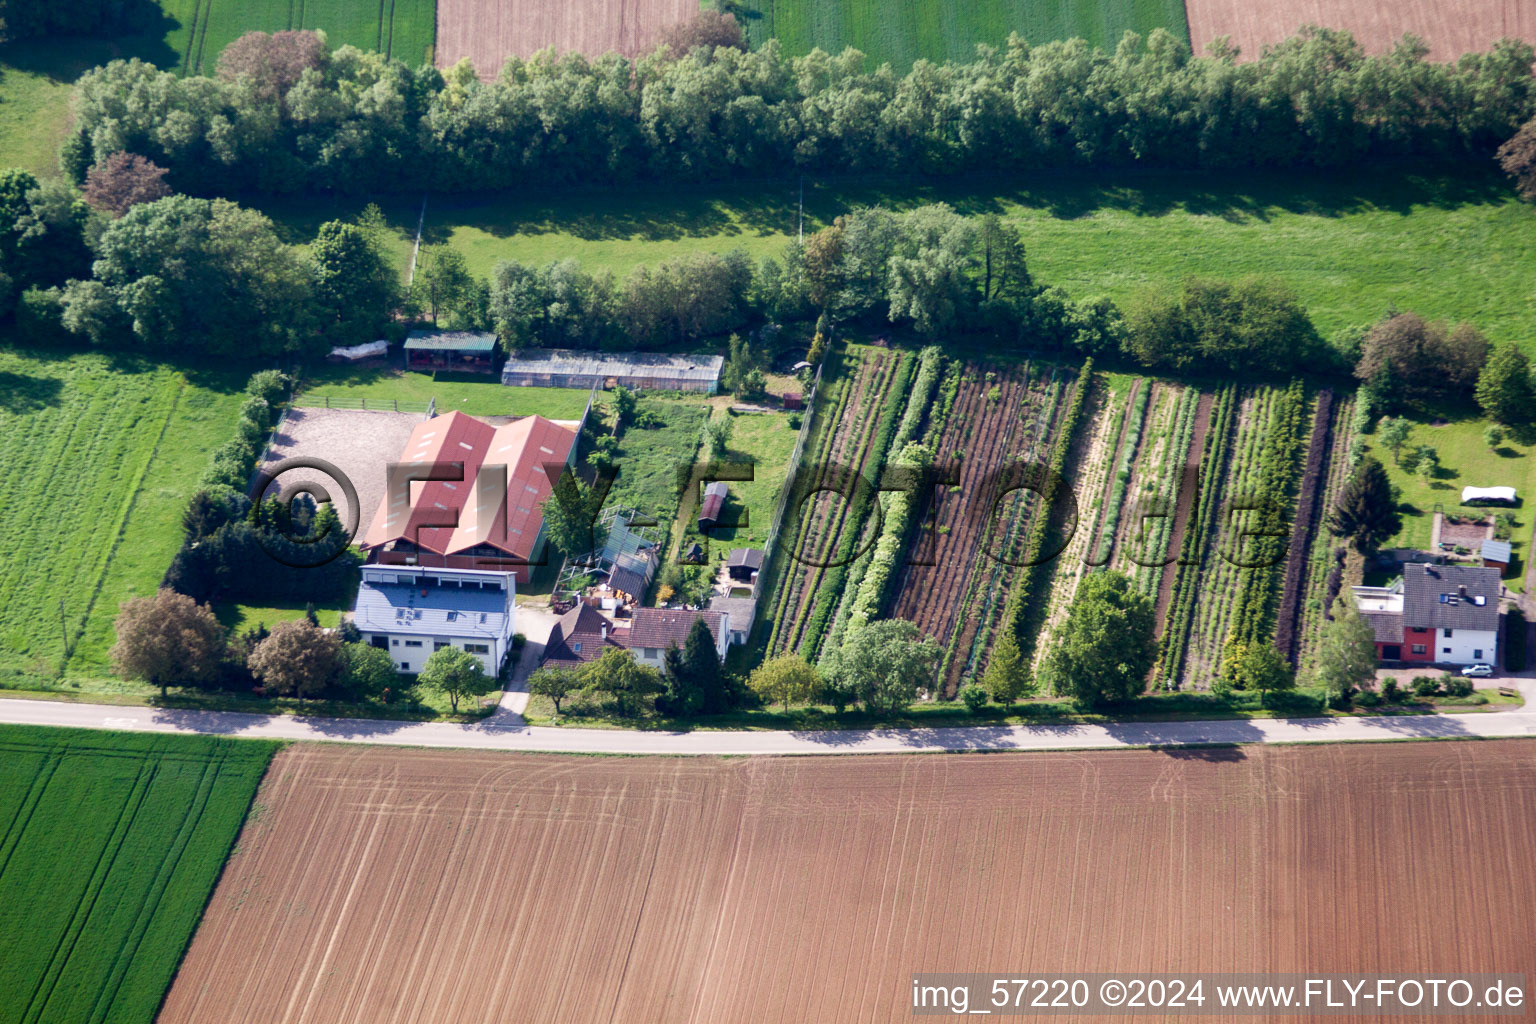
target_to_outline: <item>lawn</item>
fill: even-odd
[[[261,625],[270,628],[280,622],[301,620],[306,616],[307,605],[303,603],[293,604],[277,607],[262,607],[231,603],[215,605],[214,611],[219,621],[233,636]],[[335,628],[340,622],[343,609],[318,607],[316,613],[322,627]]]
[[[0,350],[0,511],[0,549],[10,553],[0,564],[0,660],[34,671],[53,671],[60,663],[66,632],[71,646],[70,671],[104,671],[118,604],[129,596],[153,592],[181,541],[180,517],[213,449],[229,437],[240,405],[243,375],[178,371],[162,364],[99,354],[28,353]]]
[[[913,0],[901,4],[882,0],[743,0],[737,9],[755,46],[772,37],[780,40],[788,53],[803,54],[817,47],[834,54],[851,45],[868,55],[870,68],[887,61],[903,72],[919,58],[935,61],[972,59],[978,43],[1002,46],[1011,32],[1017,32],[1032,44],[1079,37],[1112,51],[1126,30],[1146,35],[1154,28],[1165,28],[1187,42],[1188,30],[1184,5],[1180,0],[1060,0],[1051,4],[1032,0]]]
[[[1536,356],[1536,293],[1530,288],[1530,268],[1536,265],[1536,206],[1521,203],[1496,174],[1393,170],[1384,173],[1094,174],[1083,172],[998,181],[821,185],[807,180],[805,230],[813,231],[852,207],[877,204],[900,208],[942,201],[971,216],[995,212],[1020,225],[1035,279],[1081,296],[1106,295],[1123,302],[1149,287],[1175,284],[1188,275],[1260,275],[1284,282],[1298,293],[1324,335],[1375,321],[1393,306],[1434,317],[1470,320],[1496,341],[1516,341]],[[501,258],[539,264],[567,257],[623,277],[634,267],[697,250],[744,249],[755,258],[776,254],[797,231],[798,181],[782,183],[522,194],[491,199],[431,198],[426,214],[426,240],[449,242],[464,252],[474,273],[485,276]]]
[[[788,462],[798,436],[790,415],[781,413],[749,413],[732,416],[731,440],[721,461],[752,464],[754,476],[752,481],[728,481],[730,495],[724,515],[748,520],[745,526],[713,529],[710,538],[718,548],[710,551],[712,558],[724,557],[721,553],[737,547],[761,549],[766,541],[773,514],[785,485]],[[697,528],[695,507],[684,510],[688,518],[683,524],[683,545],[705,541]]]
[[[435,375],[393,369],[322,366],[306,369],[298,405],[323,405],[327,398],[354,408],[359,401],[380,402],[379,409],[392,400],[410,404],[410,411],[417,411],[435,396],[438,414],[456,410],[475,416],[510,416],[541,415],[553,420],[580,420],[589,398],[588,390],[545,387],[510,387],[502,385],[497,377],[459,374]]]
[[[1477,510],[1463,509],[1459,499],[1463,486],[1515,486],[1523,506],[1514,510],[1517,525],[1512,537],[1514,561],[1506,574],[1505,585],[1512,591],[1523,591],[1522,575],[1529,564],[1532,523],[1529,506],[1536,494],[1536,446],[1506,438],[1495,452],[1487,447],[1482,435],[1489,422],[1451,410],[1438,410],[1440,425],[1416,421],[1404,450],[1427,444],[1438,450],[1440,465],[1437,477],[1428,483],[1404,470],[1387,450],[1382,449],[1374,435],[1367,435],[1371,453],[1386,466],[1391,481],[1401,490],[1403,530],[1383,547],[1429,548],[1434,511],[1438,504],[1446,514]],[[1485,510],[1490,516],[1500,510]]]
[[[646,396],[639,399],[636,409],[637,419],[648,412],[658,417],[659,425],[654,427],[626,426],[619,440],[616,458],[617,475],[605,503],[633,508],[663,524],[670,523],[675,519],[680,498],[679,475],[686,476],[696,457],[710,406],[700,398],[674,398]]]
[[[276,744],[208,737],[145,735],[0,725],[0,947],[0,1023],[151,1022],[211,894]]]

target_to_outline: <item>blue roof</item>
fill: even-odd
[[[354,611],[355,624],[362,631],[420,634],[467,638],[499,637],[505,635],[507,624],[506,602],[508,595],[505,591],[428,587],[424,596],[420,587],[395,584],[377,584],[364,580],[360,586]]]

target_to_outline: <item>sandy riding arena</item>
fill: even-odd
[[[571,0],[555,4],[542,0],[437,0],[436,65],[446,69],[468,55],[483,78],[494,77],[508,56],[527,57],[549,46],[561,52],[576,51],[593,58],[614,50],[631,57],[650,51],[667,29],[698,14],[698,0]]]
[[[299,745],[279,753],[159,1018],[161,1024],[281,1022],[677,1022],[908,1021],[912,971],[1502,971],[1536,976],[1536,883],[1529,830],[1536,817],[1536,743],[1520,741],[1020,755],[963,755],[715,760],[576,758]]]
[[[1247,58],[1256,58],[1265,45],[1277,43],[1308,23],[1350,31],[1369,52],[1387,52],[1404,33],[1416,34],[1430,46],[1432,60],[1453,61],[1465,52],[1485,50],[1500,37],[1521,38],[1536,45],[1536,4],[1526,0],[1280,0],[1261,4],[1250,0],[1188,0],[1186,5],[1191,41],[1198,54],[1215,38],[1229,35]]]

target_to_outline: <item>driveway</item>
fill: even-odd
[[[988,726],[940,728],[785,732],[715,731],[673,732],[530,727],[509,712],[472,724],[421,723],[108,706],[0,698],[0,723],[163,733],[196,733],[245,737],[528,752],[736,756],[853,753],[896,753],[1177,747],[1258,743],[1310,743],[1475,738],[1536,738],[1536,712],[1355,718],[1198,721],[1097,725]]]

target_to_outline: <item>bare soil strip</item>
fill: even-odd
[[[1175,519],[1167,551],[1168,556],[1175,560],[1165,570],[1161,579],[1155,607],[1157,633],[1160,638],[1166,624],[1166,615],[1180,570],[1177,561],[1182,549],[1185,534],[1199,497],[1198,475],[1187,472],[1186,467],[1198,467],[1203,456],[1216,394],[1208,391],[1200,395],[1195,415],[1195,425],[1185,462],[1179,466],[1181,477],[1175,508]]]
[[[297,1024],[680,1022],[909,1021],[912,971],[1520,972],[1536,976],[1536,873],[1531,870],[1529,823],[1536,814],[1536,742],[1494,742],[1041,754],[736,759],[606,759],[302,745],[280,752],[161,1012],[160,1023]]]
[[[1308,24],[1349,31],[1371,53],[1387,53],[1404,33],[1413,33],[1429,44],[1431,60],[1453,61],[1465,52],[1485,50],[1500,37],[1513,37],[1536,43],[1536,5],[1527,0],[1282,0],[1261,4],[1250,0],[1186,0],[1186,10],[1193,49],[1198,53],[1219,36],[1229,36],[1247,59],[1257,58],[1264,46],[1278,43]]]
[[[437,0],[436,66],[447,69],[467,56],[484,79],[496,76],[508,56],[528,57],[550,46],[560,52],[577,52],[593,58],[615,51],[631,58],[653,50],[666,30],[697,15],[699,8],[698,0],[570,0],[554,3],[543,0]]]

